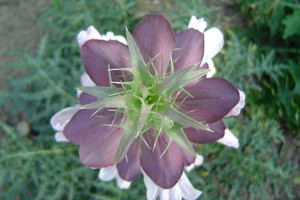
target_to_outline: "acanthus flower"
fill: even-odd
[[[82,75],[81,81],[82,85],[78,92],[79,104],[60,111],[51,120],[51,124],[56,131],[56,140],[61,141],[67,141],[79,145],[79,153],[82,163],[91,168],[100,168],[99,178],[106,181],[116,178],[118,185],[124,189],[130,187],[130,182],[142,174],[148,191],[156,191],[151,198],[147,195],[148,199],[154,199],[158,196],[162,199],[195,199],[202,193],[191,186],[184,172],[202,163],[201,156],[196,154],[193,145],[217,142],[233,147],[238,148],[238,140],[225,126],[222,119],[227,116],[237,115],[244,105],[244,94],[227,81],[220,78],[210,78],[212,74],[208,76],[209,68],[213,67],[212,57],[218,53],[224,44],[222,33],[215,27],[204,32],[207,23],[202,19],[192,18],[189,29],[177,33],[173,32],[167,19],[161,15],[155,14],[147,17],[138,24],[132,36],[127,30],[127,41],[121,36],[115,36],[111,33],[102,37],[93,26],[79,33],[77,37],[86,74]],[[210,37],[217,37],[213,42]]]

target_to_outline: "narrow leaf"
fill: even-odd
[[[81,109],[94,109],[111,108],[125,108],[126,106],[126,101],[125,96],[112,96],[114,97],[109,97],[98,101],[92,102],[92,103],[81,106],[80,110]]]
[[[167,91],[172,93],[181,88],[185,85],[197,79],[202,76],[203,76],[209,72],[209,69],[202,69],[194,71],[190,71],[196,66],[194,64],[193,66],[187,67],[186,67],[171,74],[164,79],[163,80],[160,84],[159,87],[162,88],[163,91]]]
[[[166,131],[165,131],[167,135],[168,135],[170,139],[174,141],[179,145],[187,152],[193,155],[194,157],[195,153],[195,152],[191,144],[181,128],[178,126],[174,126],[173,128]]]
[[[133,73],[135,78],[142,82],[143,82],[149,79],[150,78],[150,74],[148,70],[148,68],[140,51],[134,39],[126,27],[126,31],[127,41],[131,58],[132,68],[132,73]]]
[[[120,94],[123,90],[121,88],[111,87],[93,86],[91,87],[80,87],[77,89],[81,90],[81,91],[91,95],[102,99],[105,98],[115,95]]]
[[[183,113],[174,108],[170,106],[166,109],[164,114],[170,119],[185,127],[185,128],[192,127],[198,129],[204,130],[211,131],[208,127],[208,126],[203,123],[197,121],[189,117]]]
[[[151,108],[151,106],[147,105],[143,100],[142,103],[141,110],[138,115],[135,113],[128,114],[127,123],[125,124],[124,131],[118,150],[116,156],[116,161],[120,161],[122,158],[125,152],[127,152],[127,151],[134,140],[136,138],[137,138],[144,127],[150,112]]]

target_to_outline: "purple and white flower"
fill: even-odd
[[[77,37],[80,48],[81,56],[86,73],[82,75],[78,95],[79,103],[75,106],[64,109],[53,116],[51,120],[52,127],[57,131],[56,136],[56,141],[68,141],[79,146],[79,154],[81,162],[91,168],[100,168],[99,179],[106,181],[116,178],[119,187],[125,189],[130,186],[130,182],[143,174],[146,187],[148,199],[156,199],[159,195],[160,199],[197,199],[201,192],[193,188],[184,172],[202,164],[204,158],[194,152],[194,144],[205,144],[217,142],[236,148],[239,144],[237,139],[225,126],[222,118],[239,114],[245,103],[245,94],[223,78],[211,78],[212,74],[208,75],[209,71],[213,66],[212,57],[216,55],[224,45],[223,35],[219,29],[213,28],[205,31],[207,23],[202,19],[192,18],[188,29],[174,33],[168,21],[164,16],[157,14],[148,16],[138,24],[132,35],[127,31],[127,41],[121,36],[116,36],[110,32],[103,36],[92,26],[85,31],[81,31]]]

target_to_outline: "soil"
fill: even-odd
[[[34,53],[34,52],[42,34],[42,32],[38,25],[37,19],[41,14],[44,8],[50,0],[0,0],[0,91],[5,91],[10,89],[9,85],[9,81],[15,77],[20,76],[23,72],[19,70],[14,69],[11,67],[7,67],[18,60],[17,52],[23,51],[26,52]],[[4,108],[0,110],[0,121],[8,121],[8,113]]]

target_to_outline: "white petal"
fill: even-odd
[[[105,168],[101,168],[98,175],[98,178],[103,181],[110,181],[117,176],[117,170],[115,165],[111,166]]]
[[[217,71],[215,67],[214,62],[212,60],[208,60],[207,63],[210,71],[207,73],[206,77],[209,78],[213,77],[213,76],[216,72]]]
[[[63,132],[56,132],[55,137],[56,142],[68,142],[69,140],[64,136]]]
[[[143,172],[144,178],[144,183],[146,187],[147,191],[147,200],[156,200],[157,197],[159,193],[159,189],[157,185],[144,173]]]
[[[245,104],[245,93],[243,91],[239,90],[238,89],[240,98],[238,103],[226,116],[226,117],[233,116],[238,116],[243,108],[244,108]]]
[[[187,200],[195,200],[200,196],[202,192],[194,188],[185,174],[184,172],[178,183],[179,187],[180,188],[182,197]]]
[[[102,39],[105,40],[115,40],[120,42],[124,44],[127,44],[126,40],[123,36],[119,35],[114,35],[114,33],[112,32],[107,32],[106,34],[101,36]]]
[[[188,28],[193,28],[203,33],[206,27],[207,27],[207,23],[204,19],[204,18],[197,19],[195,16],[192,16],[189,23]]]
[[[160,189],[160,200],[181,200],[182,198],[181,191],[180,189],[176,184],[173,188],[169,189]]]
[[[202,62],[203,63],[205,63],[210,60],[217,54],[218,54],[224,45],[224,37],[222,32],[217,28],[214,27],[204,32],[204,56]]]
[[[186,171],[189,172],[196,167],[201,166],[203,164],[204,158],[202,155],[198,154],[196,156],[195,162],[190,165],[186,167],[185,168]]]
[[[73,116],[79,109],[80,107],[79,105],[75,105],[75,106],[65,108],[58,112],[51,118],[50,123],[53,129],[57,131],[63,131],[63,130],[65,126],[70,120]]]
[[[100,33],[92,26],[91,26],[85,31],[80,31],[78,35],[77,36],[77,41],[80,47],[86,42],[89,40],[96,39],[101,39]]]
[[[117,174],[116,180],[117,184],[120,189],[129,189],[130,188],[131,182],[127,181],[123,179]]]
[[[80,78],[81,84],[82,86],[87,87],[95,86],[96,85],[91,79],[87,73],[83,73]]]
[[[232,147],[237,149],[238,147],[239,149],[239,141],[237,137],[228,129],[225,129],[225,133],[223,138],[219,139],[220,140],[216,141],[227,146]]]

